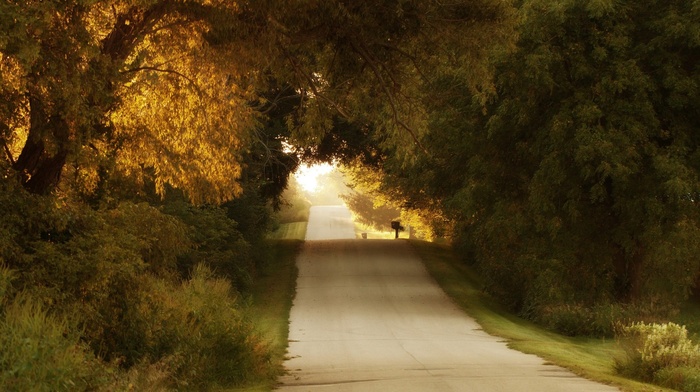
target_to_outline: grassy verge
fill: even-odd
[[[304,240],[307,226],[307,222],[294,222],[290,223],[285,223],[281,224],[277,230],[270,234],[269,238],[275,240]]]
[[[234,389],[229,391],[271,391],[276,384],[276,380],[284,371],[283,364],[287,352],[288,340],[288,321],[296,286],[297,270],[295,260],[304,241],[293,240],[269,240],[270,261],[261,272],[253,286],[250,305],[250,315],[258,331],[265,339],[271,347],[271,365],[275,370],[270,379],[254,385],[248,385],[240,389]]]
[[[613,340],[574,338],[562,336],[543,329],[527,321],[510,314],[483,293],[478,277],[471,269],[459,262],[448,247],[420,241],[411,241],[432,276],[449,296],[467,313],[478,321],[486,332],[507,339],[510,347],[523,352],[537,355],[549,362],[569,369],[583,377],[618,387],[625,391],[643,392],[660,391],[670,391],[660,387],[627,379],[616,374],[615,367],[615,359],[624,356],[624,350]]]

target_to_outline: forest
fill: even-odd
[[[426,238],[449,241],[466,263],[480,272],[488,293],[517,314],[568,335],[613,336],[620,322],[663,320],[700,291],[700,0],[381,0],[252,0],[1,0],[0,5],[0,343],[0,390],[41,390],[42,381],[59,390],[131,390],[146,386],[153,376],[174,390],[199,390],[242,385],[269,372],[269,355],[241,311],[247,291],[266,259],[265,237],[273,226],[291,173],[303,162],[336,162],[350,174],[354,188],[370,195],[375,204],[394,208]],[[36,361],[56,364],[37,369]]]

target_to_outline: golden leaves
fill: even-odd
[[[195,203],[208,202],[221,202],[237,196],[242,191],[238,182],[241,173],[240,152],[250,130],[257,125],[254,111],[247,104],[248,90],[240,87],[239,77],[210,59],[218,54],[202,44],[200,35],[192,34],[192,30],[201,30],[202,26],[190,25],[179,29],[172,29],[144,42],[139,49],[142,62],[138,69],[127,70],[134,75],[121,93],[123,104],[119,110],[113,113],[112,120],[117,127],[117,137],[120,147],[117,160],[118,167],[128,173],[140,175],[145,167],[153,169],[157,191],[163,195],[168,184],[185,191]]]

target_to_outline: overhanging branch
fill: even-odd
[[[12,166],[14,166],[15,165],[15,161],[12,155],[12,153],[7,144],[5,139],[4,138],[0,138],[0,142],[2,142],[3,147],[8,160],[9,160]]]
[[[312,77],[302,69],[300,65],[295,61],[294,57],[285,50],[283,48],[282,51],[294,69],[297,74],[306,81],[314,94],[316,96],[320,98],[328,103],[342,116],[346,119],[350,118],[349,114],[345,110],[342,106],[333,100],[329,98],[319,91]]]
[[[190,84],[192,85],[199,95],[204,95],[194,80],[180,72],[170,69],[163,69],[155,67],[149,66],[143,66],[141,67],[133,68],[126,70],[120,72],[123,73],[133,73],[143,71],[151,71],[165,73],[169,74],[173,74],[186,80]]]
[[[418,138],[414,130],[400,118],[396,102],[394,96],[390,90],[376,62],[363,45],[358,45],[353,42],[351,44],[353,48],[365,61],[369,65],[379,82],[380,86],[387,97],[391,108],[393,121],[400,127],[409,133],[415,144],[428,156],[430,155]]]

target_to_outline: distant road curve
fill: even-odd
[[[299,272],[296,298],[291,312],[289,360],[285,363],[289,374],[281,378],[280,391],[402,391],[468,391],[609,392],[617,389],[580,378],[562,368],[545,364],[540,358],[509,349],[504,342],[483,332],[477,323],[456,307],[429,276],[422,263],[405,240],[356,240],[349,212],[343,207],[313,207],[311,213],[307,241],[297,261]]]

